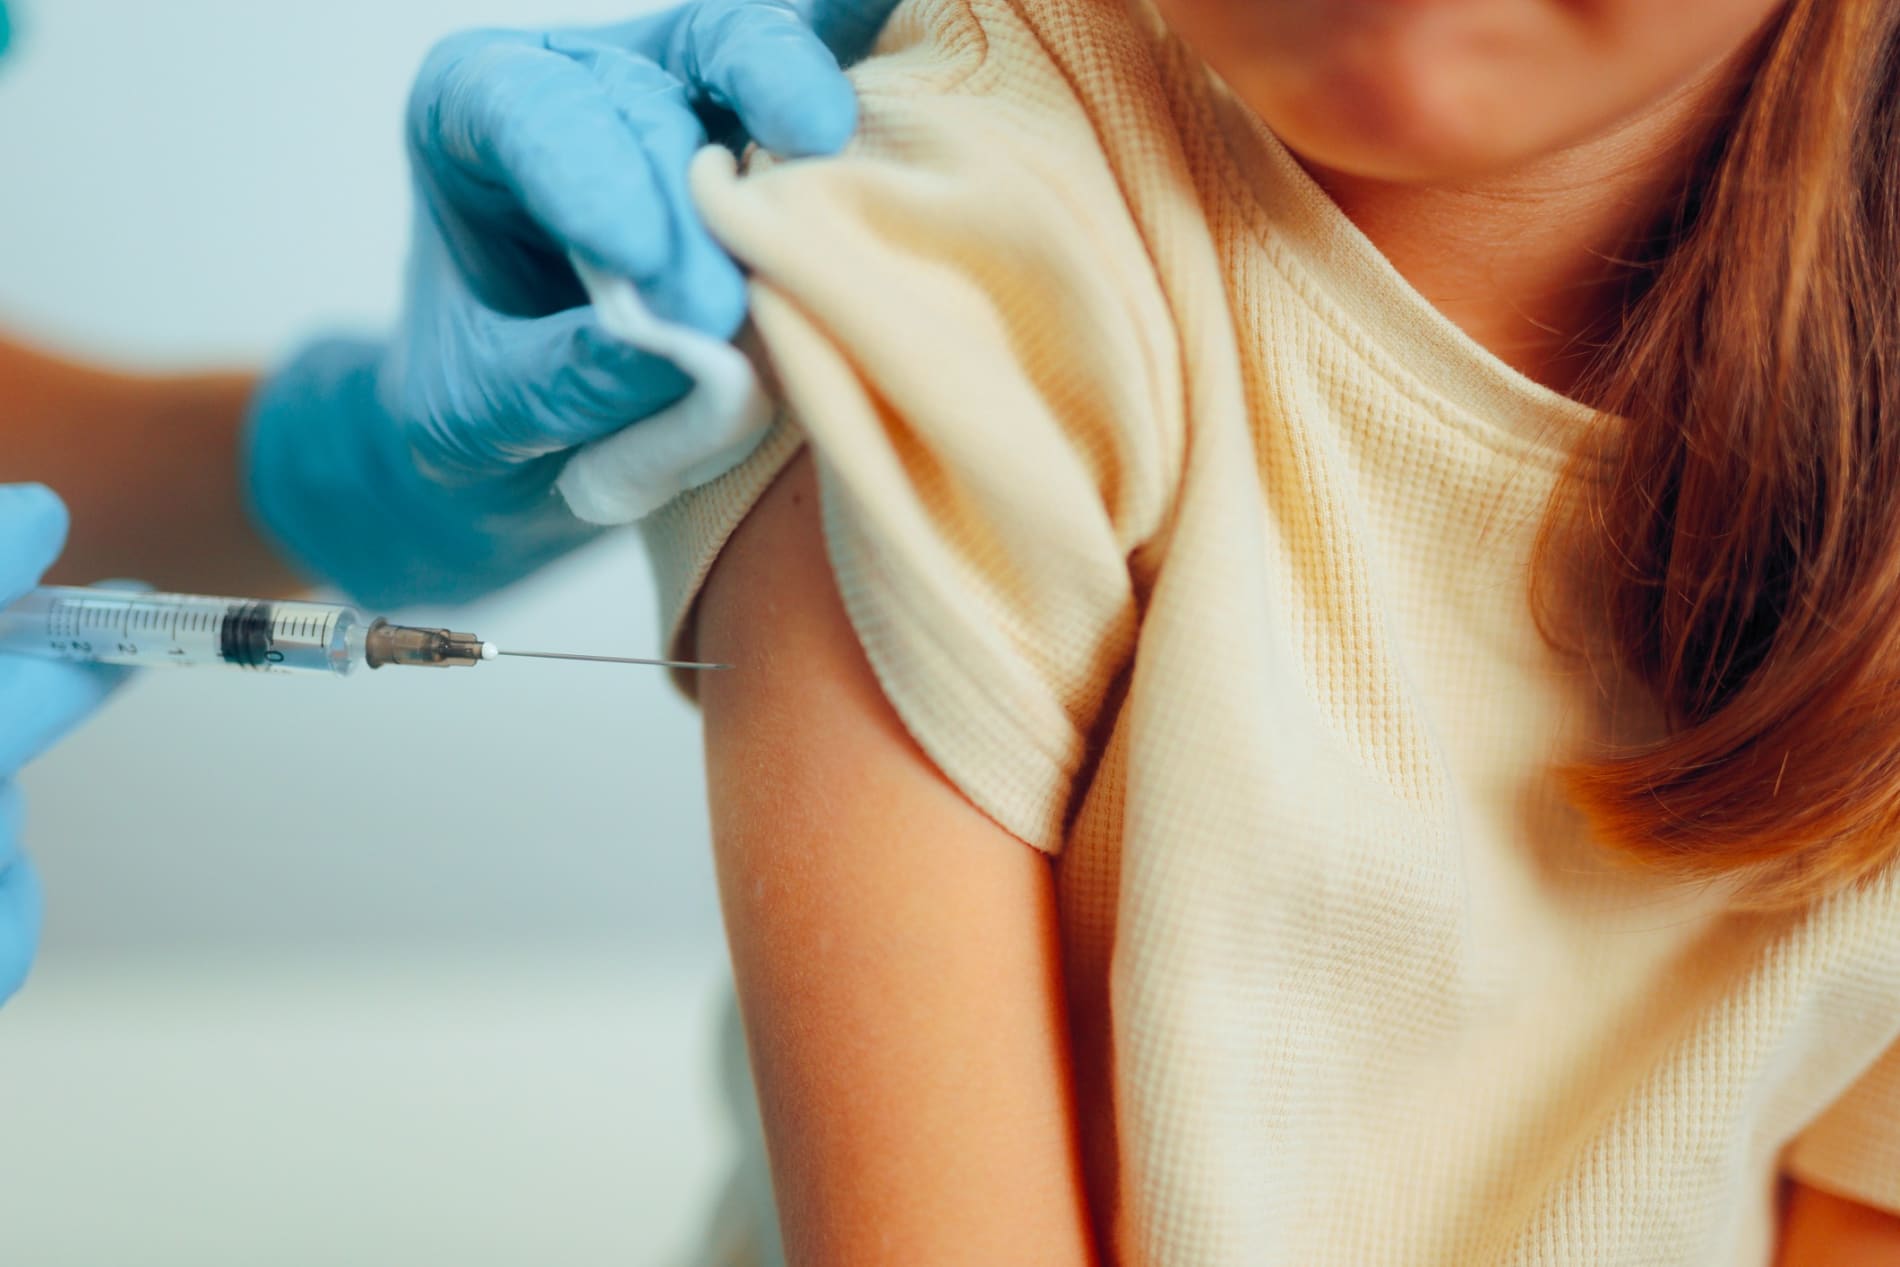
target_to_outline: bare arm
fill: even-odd
[[[1797,1182],[1791,1185],[1783,1218],[1777,1267],[1889,1267],[1900,1262],[1900,1217]]]
[[[917,748],[882,695],[845,616],[825,559],[810,461],[802,456],[772,488],[726,549],[701,602],[698,651],[737,667],[703,680],[714,832],[723,905],[761,1103],[788,1257],[795,1264],[1087,1263],[1091,1258],[1063,1016],[1052,878],[1047,860],[973,809]]]
[[[257,534],[242,504],[239,472],[241,433],[254,378],[240,374],[167,377],[122,375],[71,363],[0,341],[0,482],[38,481],[49,485],[67,501],[73,517],[69,545],[48,580],[75,584],[110,577],[135,577],[165,588],[276,595],[297,589],[298,581]]]

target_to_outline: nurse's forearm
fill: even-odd
[[[48,582],[82,583],[108,577],[133,577],[163,588],[234,594],[281,594],[298,589],[297,579],[259,535],[243,504],[240,482],[241,438],[254,377],[244,374],[153,376],[118,374],[68,362],[0,341],[0,482],[39,481],[63,496],[73,515],[69,544]]]

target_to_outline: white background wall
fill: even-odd
[[[693,1224],[722,1147],[708,1102],[710,1016],[721,956],[710,882],[695,720],[655,673],[506,661],[473,671],[292,682],[203,673],[142,680],[84,733],[29,772],[30,842],[49,889],[49,922],[37,978],[0,1016],[0,1261],[25,1264],[650,1263]],[[263,363],[324,328],[381,328],[394,314],[408,218],[398,120],[410,75],[432,39],[454,28],[623,18],[636,0],[334,0],[302,5],[236,0],[13,0],[19,39],[0,71],[0,326],[74,354],[152,367]],[[651,655],[658,639],[637,544],[620,539],[467,612],[408,612],[515,645]]]

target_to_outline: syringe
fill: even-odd
[[[361,666],[445,667],[471,666],[502,656],[581,660],[699,670],[728,668],[719,664],[563,653],[502,650],[470,633],[397,625],[380,618],[369,619],[350,605],[68,587],[41,587],[0,611],[0,651],[67,660],[150,667],[219,666],[274,673],[326,673],[345,676]]]

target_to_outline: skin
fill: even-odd
[[[241,502],[240,439],[255,378],[242,374],[151,376],[120,374],[74,364],[17,345],[0,341],[0,482],[40,481],[57,490],[70,506],[73,524],[68,546],[46,581],[77,584],[113,577],[136,577],[161,588],[270,596],[294,592],[300,584],[258,534]]]
[[[1841,1196],[1801,1184],[1791,1184],[1783,1218],[1781,1239],[1775,1267],[1889,1267],[1900,1260],[1900,1218]]]
[[[703,683],[716,843],[724,904],[791,1261],[1078,1264],[1092,1260],[1062,1036],[1051,875],[1044,859],[976,813],[935,771],[894,718],[856,644],[824,562],[810,469],[802,461],[783,477],[735,537],[710,578],[698,615],[699,655],[739,666]],[[1672,169],[1720,103],[1776,0],[1160,0],[1164,14],[1282,138],[1401,273],[1480,344],[1528,375],[1563,391],[1576,372],[1575,338],[1604,315],[1616,277],[1605,257],[1660,211]],[[1778,1267],[1900,1262],[1900,1219],[1842,1197],[1790,1183]]]
[[[802,456],[779,479],[732,539],[701,602],[699,652],[735,666],[701,683],[720,890],[790,1264],[1071,1264],[1092,1261],[1064,1024],[1053,882],[1046,859],[1002,832],[939,776],[884,699],[854,637],[831,577],[818,524],[812,464]]]
[[[1327,168],[1396,184],[1441,185],[1522,171],[1574,146],[1593,143],[1653,111],[1735,52],[1781,5],[1775,0],[1533,0],[1161,0],[1162,15],[1296,152]]]
[[[1280,136],[1347,213],[1417,289],[1481,344],[1532,378],[1568,391],[1582,362],[1573,340],[1614,297],[1616,256],[1632,233],[1650,225],[1682,155],[1719,116],[1721,100],[1758,31],[1782,8],[1776,0],[1160,0],[1164,17]]]

